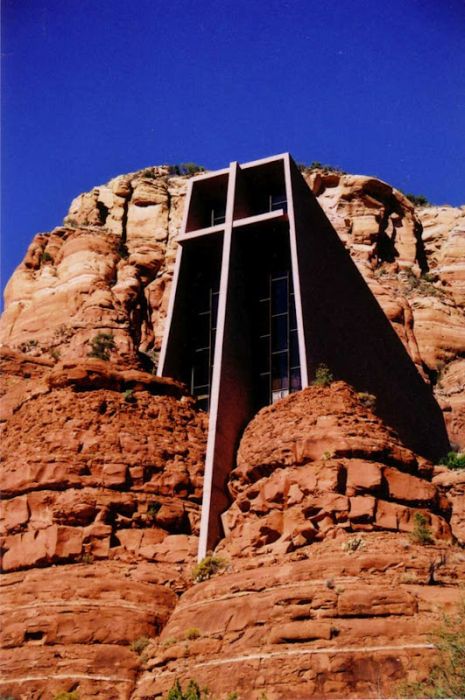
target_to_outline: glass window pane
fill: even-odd
[[[290,366],[295,367],[300,365],[299,353],[298,342],[298,336],[297,331],[292,331],[290,334]]]
[[[282,314],[284,315],[272,317],[272,342],[271,347],[273,352],[283,350],[287,350],[288,346],[288,318],[287,314]]]
[[[291,381],[291,391],[296,392],[294,391],[299,391],[301,388],[301,379],[300,368],[293,368],[290,373]]]
[[[258,348],[258,371],[261,373],[270,371],[270,337],[266,336],[259,339]]]
[[[210,338],[210,313],[201,313],[203,314],[198,314],[195,320],[194,339],[194,345],[195,349],[209,346]]]
[[[259,376],[258,387],[258,391],[259,395],[258,397],[259,403],[265,405],[269,403],[271,398],[270,383],[270,374],[266,373]]]
[[[214,292],[212,293],[211,302],[211,309],[212,327],[216,329],[217,323],[218,306],[219,296],[219,292]]]
[[[272,355],[272,390],[283,389],[287,389],[289,385],[288,374],[288,355],[286,351]]]
[[[207,349],[195,352],[194,356],[193,379],[193,386],[196,387],[210,384],[209,383],[210,372],[209,359],[209,349]]]
[[[200,409],[205,411],[208,412],[209,408],[209,399],[208,397],[204,397],[202,398],[197,400],[197,405]]]
[[[290,330],[293,330],[297,328],[297,324],[295,306],[295,300],[294,295],[291,295],[289,301],[289,326]]]
[[[288,283],[286,278],[282,279],[272,280],[272,315],[287,312],[288,308]]]
[[[275,194],[270,196],[270,210],[273,211],[281,209],[284,209],[284,211],[287,211],[287,201],[285,196],[282,192],[281,194]]]
[[[258,336],[268,335],[270,332],[270,306],[269,301],[259,301],[258,316]]]

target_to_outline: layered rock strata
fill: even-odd
[[[50,367],[41,360],[33,361],[25,355],[16,357],[6,352],[3,401],[7,418],[2,427],[2,505],[0,521],[3,561],[2,596],[2,690],[20,698],[40,698],[47,694],[79,687],[80,698],[129,698],[140,666],[136,640],[158,635],[176,604],[176,594],[190,584],[190,572],[196,557],[207,419],[179,384],[135,370],[114,370],[108,362],[90,360]]]
[[[242,700],[255,700],[265,691],[267,698],[334,698],[396,696],[400,681],[424,679],[437,656],[429,638],[444,610],[453,611],[462,597],[459,583],[465,573],[465,557],[454,538],[461,535],[460,516],[451,531],[449,521],[452,503],[434,482],[449,470],[434,472],[432,465],[408,451],[363,402],[368,400],[340,382],[328,387],[312,387],[260,411],[245,431],[229,484],[233,502],[224,519],[227,534],[215,551],[225,562],[224,572],[184,593],[159,639],[148,648],[146,669],[139,679],[135,699],[161,698],[179,677],[185,684],[190,677],[210,688],[216,698],[236,691]],[[427,532],[419,533],[418,513]],[[456,513],[464,507],[456,503]]]
[[[24,260],[6,287],[5,310],[1,324],[1,342],[11,348],[56,361],[86,356],[91,350],[93,341],[98,333],[111,334],[115,344],[110,357],[124,367],[151,367],[157,360],[167,308],[187,178],[172,175],[169,167],[155,167],[118,177],[74,199],[63,226],[34,238]],[[424,378],[432,382],[445,416],[451,440],[456,447],[465,446],[465,374],[462,357],[465,351],[464,284],[465,209],[445,206],[415,208],[402,193],[377,178],[306,169],[303,174]]]

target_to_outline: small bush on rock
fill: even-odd
[[[132,642],[130,646],[130,649],[135,652],[135,653],[140,654],[143,652],[150,642],[150,638],[143,636],[142,636]]]
[[[434,538],[426,517],[423,513],[417,512],[414,517],[414,526],[411,537],[414,542],[423,545],[434,544]]]
[[[360,549],[364,548],[365,542],[362,537],[355,536],[350,538],[342,544],[342,549],[350,554]]]
[[[188,628],[185,632],[185,638],[189,640],[193,640],[199,638],[201,635],[199,628],[195,627],[190,627],[192,628]]]
[[[318,386],[328,386],[334,381],[334,377],[326,364],[320,364],[317,368],[315,373],[315,377],[312,384]]]
[[[77,691],[62,691],[55,695],[53,700],[79,700],[79,695]]]
[[[209,579],[216,573],[227,565],[227,562],[223,558],[213,554],[209,554],[193,568],[192,577],[195,582],[201,582]]]
[[[430,206],[431,204],[427,198],[423,195],[417,195],[410,193],[406,193],[405,196],[416,206]]]
[[[115,350],[116,346],[113,335],[112,333],[99,332],[91,341],[91,349],[87,356],[107,361],[109,360],[111,351]]]
[[[440,459],[439,463],[452,469],[465,469],[465,454],[460,454],[451,450],[446,456]]]
[[[166,700],[206,700],[210,695],[209,689],[205,688],[201,689],[197,682],[191,679],[184,691],[178,679],[176,679],[175,683],[169,691],[166,697]]]
[[[399,688],[399,697],[418,698],[465,698],[465,599],[463,599],[454,615],[445,615],[439,628],[432,633],[431,640],[437,650],[437,660],[424,682],[404,684]]]
[[[135,403],[136,401],[133,390],[131,389],[126,389],[123,393],[123,397],[126,403]]]
[[[370,409],[373,410],[376,408],[376,402],[377,400],[375,395],[367,392],[359,392],[357,395],[359,399],[361,404]]]

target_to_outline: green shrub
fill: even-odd
[[[19,344],[18,348],[22,353],[26,354],[30,352],[34,349],[38,348],[39,345],[37,340],[35,339],[30,339],[28,340],[23,342]]]
[[[91,341],[91,349],[87,356],[99,359],[109,361],[111,351],[115,350],[116,346],[113,335],[112,333],[99,332]]]
[[[192,572],[192,577],[195,582],[201,582],[209,579],[216,573],[227,565],[227,562],[223,558],[213,554],[208,554],[205,558],[200,561],[194,568]]]
[[[79,700],[79,695],[77,691],[62,691],[55,695],[53,700]]]
[[[140,176],[151,179],[155,179],[156,178],[156,174],[153,166],[145,168],[140,172]]]
[[[316,368],[315,377],[312,384],[318,386],[328,386],[334,381],[334,377],[327,365],[322,363]]]
[[[200,172],[205,172],[205,168],[202,166],[192,162],[185,162],[187,163],[176,164],[170,166],[170,174],[179,176],[182,175],[189,175],[194,174]]]
[[[447,455],[439,460],[439,464],[444,465],[452,469],[465,469],[465,453],[460,454],[451,450]]]
[[[201,689],[196,681],[190,679],[185,690],[184,691],[178,679],[176,679],[175,683],[169,691],[166,697],[166,700],[206,700],[210,695],[208,688]]]
[[[350,554],[365,547],[365,542],[361,536],[355,536],[350,538],[342,544],[342,549]]]
[[[367,392],[359,392],[357,395],[359,399],[361,404],[370,409],[373,410],[376,408],[376,403],[377,399],[375,395]]]
[[[155,518],[162,505],[161,503],[154,501],[149,504],[147,511],[147,515],[152,519]]]
[[[91,564],[94,562],[94,558],[92,554],[87,552],[81,556],[81,562],[84,564]]]
[[[412,539],[415,543],[423,545],[434,544],[434,538],[426,517],[423,513],[417,512],[414,516],[414,527],[411,536]]]
[[[405,193],[405,196],[416,206],[430,206],[431,204],[427,198],[423,195],[417,195],[410,193]]]
[[[53,258],[50,253],[46,252],[48,251],[43,251],[40,257],[40,261],[43,263],[53,263]]]
[[[201,635],[199,628],[195,627],[190,627],[192,628],[188,628],[185,632],[185,638],[189,640],[193,640],[199,638]]]
[[[133,389],[126,389],[123,393],[123,397],[126,402],[131,403],[135,403],[135,399]]]
[[[150,638],[143,636],[142,636],[134,640],[130,645],[130,649],[136,653],[140,655],[143,652],[150,642]]]
[[[455,614],[451,616],[445,615],[439,628],[432,633],[431,640],[437,650],[437,658],[426,680],[422,682],[403,684],[399,689],[399,697],[436,698],[465,698],[465,598],[459,605]]]

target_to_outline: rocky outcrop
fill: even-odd
[[[206,582],[198,584],[184,594],[158,641],[147,648],[146,670],[140,675],[134,699],[162,698],[178,677],[184,685],[190,677],[211,689],[215,697],[226,697],[227,693],[237,692],[242,700],[256,700],[263,693],[272,700],[294,697],[300,698],[397,697],[396,687],[407,677],[411,680],[425,677],[435,656],[428,633],[437,626],[443,611],[453,611],[461,595],[457,580],[465,574],[465,564],[462,552],[442,546],[423,547],[412,544],[407,536],[366,533],[313,545],[306,551],[285,555],[272,562],[256,556],[242,567],[232,560],[230,570]]]
[[[415,527],[415,513],[423,513],[435,537],[448,541],[451,535],[447,521],[449,505],[440,500],[438,491],[427,479],[431,474],[431,465],[405,448],[392,431],[386,428],[350,387],[339,381],[330,387],[311,387],[262,410],[246,429],[238,452],[237,465],[230,478],[230,490],[235,502],[223,516],[226,536],[219,548],[233,558],[249,552],[286,553],[323,539],[339,537],[348,532],[387,530],[411,533]]]
[[[353,697],[395,694],[399,680],[425,677],[434,658],[428,635],[446,609],[452,611],[460,596],[458,584],[465,574],[464,472],[434,466],[407,449],[394,432],[376,417],[375,396],[357,394],[344,383],[309,388],[261,411],[246,429],[229,485],[232,504],[223,516],[226,535],[216,550],[226,563],[219,576],[194,585],[191,574],[196,557],[207,419],[180,383],[154,376],[166,312],[187,179],[162,166],[122,176],[75,199],[62,227],[36,237],[6,289],[6,309],[1,322],[0,430],[2,454],[0,536],[3,560],[1,694],[30,700],[76,689],[81,697],[124,700],[161,697],[176,679],[193,678],[219,695],[238,690],[241,700],[255,700],[263,690],[270,700],[288,697]],[[316,171],[303,173],[421,373],[431,382],[443,410],[453,444],[465,446],[464,283],[463,268],[464,208],[443,207],[415,209],[401,193],[376,179]],[[418,513],[427,535],[418,533]]]
[[[176,604],[176,593],[187,587],[196,556],[207,419],[178,383],[134,370],[116,370],[107,362],[92,360],[50,366],[46,361],[6,353],[4,408],[9,408],[2,425],[2,457],[1,488],[3,497],[0,521],[4,576],[2,590],[3,687],[21,697],[35,698],[79,685],[81,697],[129,698],[139,669],[138,640],[158,635]]]
[[[114,346],[110,351],[112,361],[126,368],[155,366],[162,337],[186,187],[187,176],[174,176],[170,167],[155,167],[118,177],[74,199],[63,226],[34,238],[24,260],[6,287],[5,310],[1,323],[1,343],[29,355],[58,361],[85,357],[92,352],[94,338],[102,333],[111,336]],[[431,382],[444,412],[452,443],[465,447],[464,372],[452,370],[465,351],[464,274],[465,209],[445,206],[416,208],[401,192],[376,178],[309,169],[303,174],[424,378]]]
[[[302,698],[393,697],[402,679],[424,679],[436,655],[429,639],[444,610],[453,611],[461,598],[459,582],[465,573],[465,557],[453,540],[461,535],[462,520],[454,519],[451,533],[449,521],[451,506],[459,510],[460,477],[451,487],[449,469],[440,469],[432,480],[433,466],[407,450],[364,403],[367,399],[340,382],[327,387],[312,387],[260,411],[244,432],[229,484],[233,502],[224,517],[226,535],[214,553],[224,559],[223,572],[185,592],[159,638],[148,647],[146,668],[139,678],[134,698],[162,697],[178,678],[185,683],[190,678],[211,689],[217,698],[236,691],[242,700],[254,700],[264,692],[271,699],[294,697]]]

